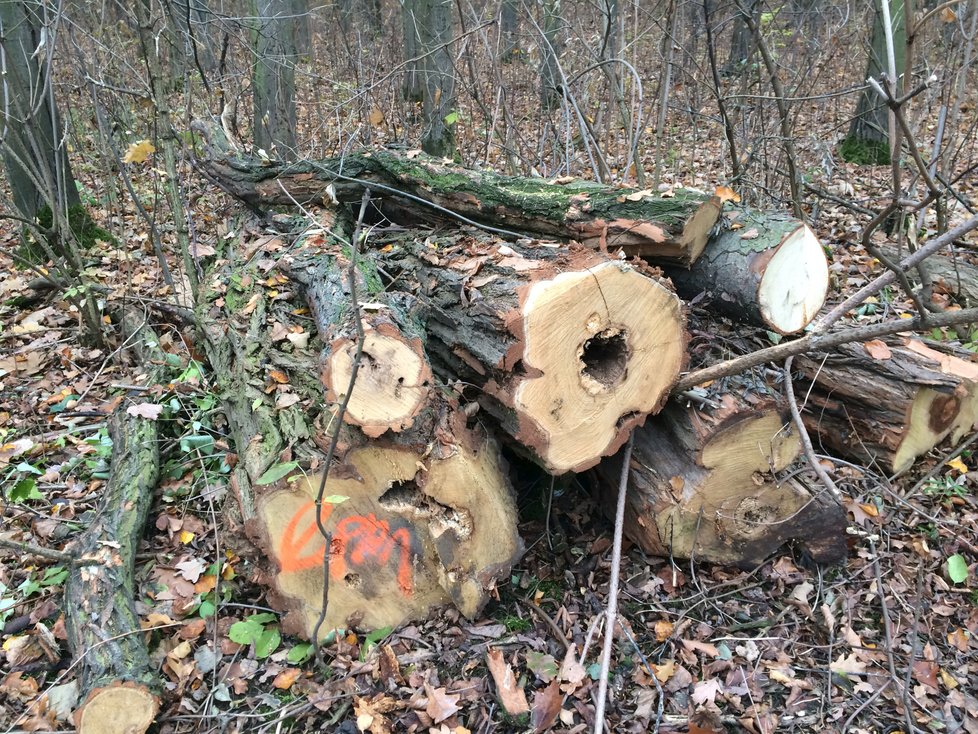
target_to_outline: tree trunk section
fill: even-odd
[[[504,63],[510,63],[516,59],[521,52],[518,43],[520,5],[518,0],[501,0],[499,13],[500,53],[500,60]]]
[[[949,296],[951,300],[964,308],[969,308],[978,305],[978,266],[966,259],[967,252],[959,252],[952,256],[942,253],[935,254],[927,258],[924,264],[932,282],[933,291]],[[901,256],[895,248],[885,247],[881,251],[896,262],[906,256],[906,252]]]
[[[809,431],[816,435],[824,447],[870,464],[877,464],[888,474],[901,473],[910,467],[917,458],[948,438],[956,442],[972,429],[978,415],[978,364],[931,349],[918,339],[898,339],[887,341],[844,345],[829,354],[813,354],[796,357],[795,364],[802,376],[796,379],[797,389],[807,397],[804,416]]]
[[[667,272],[684,298],[692,301],[704,293],[711,307],[780,334],[792,334],[803,330],[823,306],[828,288],[828,267],[822,246],[812,231],[802,222],[786,215],[741,211],[720,234],[712,238],[704,253],[689,270],[669,268]]]
[[[159,473],[159,439],[156,421],[117,412],[108,420],[113,449],[110,474],[94,519],[76,543],[73,551],[80,562],[72,568],[65,587],[65,624],[68,644],[77,663],[82,703],[74,714],[78,734],[143,734],[153,722],[159,709],[159,682],[147,651],[135,605],[136,594],[133,577],[135,558],[152,504]],[[138,334],[138,339],[149,341],[143,331],[123,318],[123,330]],[[161,379],[156,368],[151,385]],[[153,355],[143,354],[146,363]]]
[[[654,555],[754,568],[788,541],[799,541],[817,563],[835,563],[845,558],[845,514],[839,503],[828,498],[819,498],[797,481],[778,482],[772,474],[785,468],[798,456],[800,445],[797,435],[791,432],[786,411],[778,404],[755,398],[752,404],[737,394],[709,395],[714,407],[672,404],[653,421],[635,432],[626,509],[625,533],[644,550]],[[612,513],[621,469],[620,456],[601,464],[595,472],[606,509]]]
[[[324,400],[315,365],[320,339],[290,350],[291,341],[273,336],[296,329],[295,293],[279,293],[269,296],[267,278],[258,276],[255,240],[228,255],[226,269],[209,274],[210,302],[202,306],[199,317],[238,455],[233,477],[245,530],[269,561],[264,579],[276,607],[287,614],[284,630],[310,638],[322,609],[326,543],[317,526],[316,499],[324,454],[336,429],[341,432],[319,515],[333,537],[329,558],[329,599],[322,636],[334,629],[384,627],[426,615],[431,607],[453,602],[464,615],[473,616],[483,607],[493,580],[507,571],[521,551],[514,499],[493,441],[465,424],[465,417],[447,397],[430,396],[408,426],[373,439],[356,425],[337,425],[338,404]],[[312,301],[320,314],[340,314],[351,296],[335,278],[333,287],[320,287]],[[263,475],[273,466],[296,461],[297,481],[270,483]],[[322,252],[307,238],[300,248],[292,248],[297,263],[307,263]],[[267,255],[280,251],[280,243],[268,243]],[[290,272],[303,272],[303,266],[291,263]],[[331,326],[343,321],[338,316],[326,322]]]
[[[686,340],[681,303],[670,290],[626,264],[583,248],[555,248],[543,245],[515,248],[497,239],[475,232],[420,239],[413,236],[377,240],[379,262],[401,289],[410,289],[427,308],[428,352],[434,366],[446,379],[474,386],[477,401],[519,445],[552,474],[581,471],[594,465],[601,457],[613,454],[647,415],[657,411],[686,361]]]
[[[359,314],[355,312],[349,280],[349,263],[340,255],[322,252],[285,268],[293,280],[302,284],[322,341],[326,346],[321,359],[321,376],[328,402],[340,404],[348,391],[359,345],[357,320],[365,332],[356,379],[344,416],[344,422],[359,427],[367,437],[377,437],[389,430],[398,432],[411,426],[415,417],[427,405],[432,388],[432,374],[424,348],[424,330],[419,318],[410,313],[418,308],[413,298],[399,293],[388,294],[381,289],[378,274],[372,270],[373,260],[365,256],[360,259],[361,268],[356,271],[356,296],[360,304]]]
[[[41,47],[42,34],[54,33],[51,28],[45,28],[46,11],[39,0],[0,3],[0,44],[5,59],[3,91],[0,95],[0,138],[3,142],[3,157],[14,205],[24,218],[33,221],[39,210],[46,206],[57,212],[65,212],[69,207],[81,205],[68,159],[51,85],[37,59],[36,50]],[[48,45],[53,45],[55,40],[45,35]]]
[[[403,97],[407,102],[420,103],[424,95],[422,80],[421,56],[422,40],[419,13],[419,0],[402,0],[401,10],[402,18],[403,46],[403,57],[405,68],[402,90]]]
[[[542,12],[542,24],[543,37],[541,45],[540,85],[541,103],[543,110],[552,110],[560,106],[563,100],[563,86],[560,68],[560,59],[563,49],[562,33],[564,25],[562,14],[561,0],[540,0]]]
[[[269,157],[277,157],[284,160],[294,160],[297,156],[295,86],[295,63],[297,55],[289,4],[276,0],[256,0],[257,29],[255,35],[255,60],[253,70],[254,108],[254,122],[253,131],[255,146],[265,151]]]
[[[229,143],[218,125],[198,121],[193,127],[207,139],[207,158],[197,161],[206,174],[232,194],[254,207],[320,202],[334,195],[343,203],[359,202],[364,188],[370,186],[386,216],[407,226],[417,226],[419,222],[459,222],[450,212],[512,233],[580,242],[585,246],[647,257],[653,261],[690,265],[700,256],[723,208],[720,199],[689,189],[678,189],[669,198],[580,180],[547,181],[543,179],[503,176],[495,173],[443,165],[434,159],[385,151],[347,155],[343,159],[299,162],[292,164],[267,162],[241,155]],[[417,198],[440,208],[424,206]],[[400,191],[416,198],[398,197]]]

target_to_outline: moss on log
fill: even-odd
[[[206,140],[206,154],[198,162],[204,173],[230,193],[254,207],[328,201],[334,198],[347,203],[359,202],[364,188],[370,188],[387,217],[410,227],[420,222],[458,221],[452,213],[516,235],[526,234],[572,241],[604,250],[624,249],[628,254],[688,264],[700,255],[721,212],[721,199],[690,189],[676,189],[670,197],[573,179],[552,180],[503,176],[490,171],[459,168],[424,155],[383,150],[345,155],[337,159],[285,163],[244,156],[230,144],[222,129],[216,124],[198,121],[193,126]]]

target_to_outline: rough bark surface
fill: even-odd
[[[712,238],[703,254],[690,269],[668,268],[667,272],[684,298],[695,299],[704,294],[713,308],[781,334],[799,332],[813,319],[824,303],[828,286],[828,267],[821,245],[813,233],[803,222],[786,215],[739,210],[728,216],[725,229]]]
[[[78,666],[82,703],[74,714],[79,734],[143,734],[153,722],[159,709],[159,683],[145,645],[136,608],[133,573],[135,558],[152,503],[159,474],[159,446],[156,422],[117,411],[108,422],[113,445],[110,475],[93,521],[74,546],[79,563],[73,567],[65,586],[65,624],[69,647]]]
[[[795,364],[801,375],[796,381],[800,393],[808,396],[805,407],[805,423],[825,448],[865,462],[877,463],[888,473],[900,473],[910,467],[915,459],[948,438],[955,442],[972,428],[978,416],[978,364],[939,352],[914,339],[897,338],[882,342],[842,345],[829,354],[813,354],[796,357]]]
[[[561,181],[503,176],[490,172],[444,165],[436,159],[386,150],[346,155],[342,159],[298,162],[291,165],[241,156],[217,125],[197,121],[194,126],[207,140],[207,154],[199,163],[203,171],[233,195],[256,207],[283,204],[321,202],[334,196],[342,202],[359,202],[364,187],[370,187],[378,204],[393,221],[415,226],[419,221],[459,223],[451,212],[505,231],[579,242],[587,246],[609,250],[624,249],[627,254],[686,264],[693,263],[702,252],[721,211],[721,200],[691,189],[677,189],[670,198],[578,180]]]
[[[540,244],[515,247],[475,231],[456,235],[378,239],[378,261],[400,289],[411,289],[426,308],[427,351],[436,370],[448,380],[475,387],[473,396],[513,439],[550,472],[582,471],[619,449],[633,427],[657,410],[685,362],[685,329],[680,302],[670,290],[624,263],[583,248],[563,248]]]
[[[772,474],[787,467],[798,455],[799,443],[784,409],[763,399],[753,404],[732,394],[709,397],[710,404],[695,406],[672,403],[657,419],[635,432],[624,532],[647,552],[661,556],[692,559],[748,567],[756,566],[787,542],[799,541],[817,563],[835,563],[845,558],[845,512],[831,497],[813,501],[816,494],[797,481],[777,481]],[[597,470],[600,487],[614,487],[621,468],[620,457],[602,463]],[[614,501],[608,492],[604,505],[610,509]]]
[[[281,292],[279,280],[258,277],[261,268],[274,269],[271,257],[282,243],[266,242],[266,251],[257,253],[251,243],[227,253],[228,266],[209,275],[210,299],[200,316],[238,456],[233,478],[245,528],[271,562],[266,577],[276,607],[288,613],[285,630],[310,637],[322,607],[326,543],[316,523],[315,501],[324,454],[335,430],[341,430],[320,516],[333,537],[329,559],[329,600],[323,635],[336,628],[377,628],[424,616],[432,606],[453,602],[465,615],[475,615],[485,602],[494,579],[506,571],[521,552],[514,499],[494,442],[465,426],[465,419],[451,400],[434,394],[406,427],[373,439],[356,425],[337,425],[338,405],[324,398],[315,367],[319,341],[314,336],[302,349],[274,333],[294,333],[297,292]],[[273,465],[295,460],[301,479],[270,484],[261,476]],[[349,299],[340,282],[334,291],[321,288],[319,296]],[[307,244],[296,251],[297,262],[307,262],[316,249]],[[333,313],[343,310],[333,300]]]

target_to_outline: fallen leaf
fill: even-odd
[[[309,332],[295,332],[288,334],[287,338],[296,349],[307,349],[310,336]]]
[[[759,232],[756,228],[752,228],[745,231],[740,235],[740,239],[745,240],[753,240],[759,238]]]
[[[969,471],[968,467],[959,456],[953,459],[946,462],[947,466],[957,471],[961,474],[965,474]]]
[[[656,679],[661,683],[666,683],[672,678],[676,671],[675,661],[671,659],[659,664],[651,664]]]
[[[384,116],[382,111],[379,108],[375,107],[370,110],[369,117],[369,121],[370,125],[374,127],[378,127],[382,125],[384,121]]]
[[[874,339],[864,343],[863,346],[868,355],[875,360],[889,360],[892,356],[892,352],[886,343],[879,339]]]
[[[830,671],[842,675],[861,674],[866,672],[867,664],[857,658],[856,654],[852,653],[847,656],[842,654],[833,662],[830,665]]]
[[[191,558],[175,564],[174,567],[179,570],[182,577],[192,583],[196,583],[206,569],[208,564],[202,560],[197,558]]]
[[[425,688],[428,698],[428,704],[425,711],[434,721],[437,724],[447,719],[459,711],[459,707],[456,703],[460,700],[460,695],[454,694],[448,694],[444,687],[438,688],[433,688],[427,683],[425,683]]]
[[[129,406],[126,411],[128,415],[139,417],[154,421],[158,419],[164,407],[162,404],[144,403],[135,405]]]
[[[714,195],[719,198],[723,202],[730,201],[734,203],[739,203],[741,199],[740,195],[734,191],[731,187],[725,186],[717,186],[715,190]]]
[[[693,691],[690,695],[691,700],[698,705],[713,704],[717,694],[722,692],[722,685],[720,681],[714,677],[708,680],[696,683]]]
[[[671,637],[674,627],[673,623],[665,619],[661,619],[656,621],[653,627],[654,633],[658,642],[664,642]]]
[[[273,687],[282,690],[289,690],[301,674],[301,669],[297,668],[285,668],[287,669],[280,671],[273,681]]]
[[[527,713],[530,709],[524,692],[517,680],[510,666],[505,660],[501,651],[495,648],[490,648],[487,653],[487,665],[495,683],[501,705],[510,716],[517,716]]]
[[[547,730],[554,724],[562,706],[563,696],[560,690],[558,681],[554,680],[545,688],[534,693],[531,715],[531,721],[534,732],[538,734]]]
[[[124,155],[122,159],[124,163],[141,163],[145,162],[149,155],[155,152],[155,146],[148,140],[143,140],[131,144]]]

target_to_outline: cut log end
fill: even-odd
[[[829,282],[829,273],[825,256],[821,243],[806,224],[786,237],[765,268],[758,289],[758,301],[763,319],[776,332],[790,334],[801,330],[812,320],[824,304]]]
[[[585,270],[569,272],[531,286],[522,308],[523,365],[529,377],[516,389],[515,406],[522,419],[520,440],[535,450],[546,467],[554,473],[587,469],[622,445],[631,429],[660,406],[685,363],[684,320],[678,298],[668,289],[621,263],[607,262]]]
[[[144,686],[130,683],[118,683],[94,689],[89,695],[82,706],[75,712],[75,721],[78,734],[144,734],[154,721],[159,709],[159,699]]]
[[[468,617],[476,615],[488,598],[486,586],[521,554],[514,498],[499,466],[495,450],[487,445],[476,454],[458,445],[447,458],[421,458],[415,451],[373,444],[350,452],[344,466],[334,469],[326,485],[325,497],[347,497],[322,504],[321,521],[331,535],[327,616],[321,630],[321,637],[336,629],[376,629],[423,617],[433,607],[452,602]],[[279,570],[274,582],[280,604],[288,613],[283,627],[289,632],[311,638],[322,607],[325,543],[315,520],[315,498],[320,480],[310,479],[266,495],[257,503],[260,534]]]
[[[388,430],[397,432],[411,426],[414,418],[426,403],[431,389],[432,375],[420,341],[407,339],[395,331],[370,330],[365,333],[356,382],[344,416],[345,422],[359,427],[368,437],[378,437]],[[323,366],[322,380],[327,389],[327,399],[337,403],[343,400],[348,389],[357,351],[356,341],[344,338],[334,342]]]

